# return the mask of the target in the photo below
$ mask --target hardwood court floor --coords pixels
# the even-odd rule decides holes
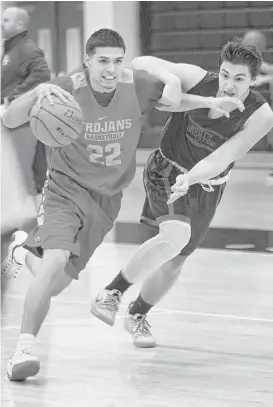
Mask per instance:
[[[24,383],[8,383],[5,372],[7,360],[13,353],[18,335],[24,297],[30,278],[25,270],[8,286],[2,305],[2,407],[206,407],[273,407],[273,278],[272,255],[268,254],[198,249],[186,264],[184,271],[176,285],[151,313],[149,320],[159,345],[153,349],[137,349],[132,345],[130,336],[123,330],[123,317],[128,303],[138,294],[139,286],[132,287],[126,294],[115,326],[110,328],[90,315],[88,303],[92,297],[120,268],[136,248],[135,246],[105,243],[98,250],[79,280],[53,302],[50,314],[40,333],[36,351],[41,361],[41,370],[37,376]]]

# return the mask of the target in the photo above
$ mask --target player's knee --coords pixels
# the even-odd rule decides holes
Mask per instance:
[[[45,281],[52,295],[52,293],[57,291],[61,292],[62,290],[55,288],[58,287],[62,287],[62,276],[66,276],[64,270],[70,255],[70,252],[67,250],[53,249],[45,250],[43,258],[43,265],[42,267],[44,272],[42,277]]]
[[[161,223],[159,227],[160,233],[163,237],[165,242],[167,242],[168,246],[169,254],[171,258],[176,258],[184,247],[186,246],[190,239],[191,235],[191,228],[189,224],[178,220],[168,220]],[[181,260],[179,258],[175,260],[177,262]]]
[[[53,297],[57,296],[69,286],[73,280],[73,278],[69,276],[65,273],[61,273],[63,274],[59,274],[59,278],[56,279],[51,289],[51,296]]]

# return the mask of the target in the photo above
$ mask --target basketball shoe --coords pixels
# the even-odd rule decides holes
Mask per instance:
[[[23,266],[23,265],[16,262],[13,255],[15,249],[23,243],[26,239],[28,235],[23,231],[15,231],[11,237],[7,255],[2,264],[1,272],[1,276],[5,277],[7,279],[17,278],[16,277],[19,271]]]
[[[7,367],[7,376],[10,381],[23,381],[29,377],[34,376],[39,372],[40,368],[40,363],[36,357],[32,353],[32,349],[25,349],[21,350],[17,350],[14,355],[9,361]]]
[[[151,348],[156,346],[156,341],[151,332],[151,327],[148,322],[146,318],[148,316],[141,314],[136,314],[134,315],[130,314],[130,308],[133,303],[134,302],[130,303],[125,316],[124,323],[125,329],[132,335],[134,346],[141,348]]]
[[[121,292],[115,289],[116,290],[105,290],[100,294],[96,298],[93,302],[90,310],[93,315],[107,324],[113,326],[115,322],[116,314],[118,312],[122,296]]]

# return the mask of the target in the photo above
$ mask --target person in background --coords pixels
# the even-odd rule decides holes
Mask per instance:
[[[39,84],[50,80],[50,72],[43,53],[29,37],[28,34],[29,16],[26,10],[18,7],[10,7],[5,10],[2,17],[2,36],[4,40],[3,49],[1,60],[1,105],[8,104],[17,97],[25,93]],[[46,166],[46,158],[44,145],[37,141],[30,131],[29,123],[14,130],[8,130],[19,157],[22,170],[30,192],[34,195],[41,193],[42,188],[45,180]]]

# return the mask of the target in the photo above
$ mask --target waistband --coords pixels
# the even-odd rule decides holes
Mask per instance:
[[[213,185],[214,186],[220,185],[226,183],[229,178],[230,174],[230,170],[227,175],[224,176],[217,179],[212,179],[206,180],[199,182],[199,183],[204,190],[208,192],[210,192],[214,191]],[[189,171],[185,168],[181,166],[177,163],[171,160],[165,156],[162,152],[161,148],[159,146],[158,150],[163,158],[165,159],[175,167],[183,174],[187,174]]]

